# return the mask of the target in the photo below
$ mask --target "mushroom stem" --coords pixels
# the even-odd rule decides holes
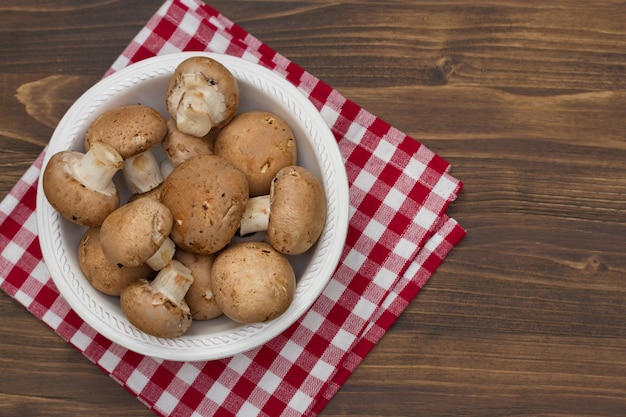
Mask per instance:
[[[255,197],[249,198],[242,217],[240,221],[239,234],[241,236],[262,231],[268,230],[270,211],[270,195],[264,195]]]
[[[214,115],[219,114],[218,109],[223,108],[223,98],[214,88],[192,88],[186,91],[181,97],[176,110],[176,127],[185,134],[200,137],[205,136],[210,132],[212,127],[217,124],[220,120],[213,120]]]
[[[119,153],[112,147],[101,142],[95,142],[87,152],[81,157],[76,159],[76,162],[68,166],[70,173],[82,184],[89,189],[110,196],[116,193],[116,188],[112,181],[113,175],[123,167],[123,160]]]
[[[176,250],[174,241],[168,237],[159,248],[145,263],[154,271],[159,271],[168,265],[168,264],[172,259]]]
[[[213,125],[211,114],[210,103],[212,99],[208,93],[210,90],[198,88],[192,88],[183,93],[177,108],[176,118],[177,124],[177,128],[182,132],[189,135],[200,137],[204,136],[209,133]]]
[[[226,109],[226,105],[224,95],[219,91],[215,85],[215,81],[200,73],[189,73],[182,76],[180,96],[172,98],[176,104],[176,122],[178,130],[186,134],[198,137],[202,137],[208,134],[212,127],[218,124],[224,120],[223,114]]]
[[[174,259],[173,259],[162,269],[159,272],[150,285],[153,289],[160,293],[166,298],[176,305],[180,305],[184,303],[184,297],[194,280],[190,269],[180,262]]]
[[[161,175],[164,179],[168,177],[170,173],[174,170],[175,166],[173,162],[168,158],[162,160],[159,166],[161,173]]]
[[[163,177],[160,170],[159,164],[151,149],[128,158],[124,161],[123,170],[123,175],[126,183],[132,193],[145,193],[159,186],[163,181]]]

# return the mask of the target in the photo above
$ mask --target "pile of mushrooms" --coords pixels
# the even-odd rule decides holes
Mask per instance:
[[[181,62],[170,79],[165,100],[167,111],[166,118],[153,108],[140,104],[125,105],[106,111],[90,125],[84,139],[85,152],[65,151],[52,155],[42,175],[44,195],[62,217],[86,229],[77,249],[80,268],[93,287],[104,294],[119,297],[121,309],[131,323],[147,334],[166,338],[182,336],[195,320],[211,320],[223,315],[238,323],[265,322],[277,318],[287,310],[295,295],[296,279],[289,257],[307,252],[320,237],[326,218],[326,199],[323,188],[314,174],[297,163],[297,144],[289,125],[278,116],[263,110],[238,112],[239,92],[237,81],[227,68],[212,58],[197,56]],[[122,180],[133,195],[125,202],[121,202],[119,185]],[[155,151],[159,146],[166,159],[158,161]]]

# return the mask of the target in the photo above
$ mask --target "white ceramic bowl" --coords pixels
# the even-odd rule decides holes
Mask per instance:
[[[88,127],[100,114],[114,107],[134,103],[149,105],[159,111],[166,117],[165,96],[168,81],[176,66],[186,58],[196,55],[207,55],[221,62],[236,76],[240,87],[240,111],[263,110],[273,112],[286,120],[294,132],[298,145],[298,164],[312,170],[322,182],[327,196],[328,213],[326,225],[317,244],[305,254],[290,257],[298,280],[294,301],[286,312],[272,322],[249,325],[240,325],[224,317],[208,321],[195,321],[185,335],[174,339],[156,338],[137,329],[125,318],[119,306],[119,298],[105,295],[94,289],[82,274],[77,261],[77,250],[79,241],[86,229],[62,218],[46,201],[40,180],[37,198],[37,217],[40,241],[44,259],[55,284],[64,298],[83,320],[104,336],[132,351],[164,359],[183,361],[211,360],[230,356],[255,348],[275,337],[296,321],[315,301],[327,284],[338,263],[345,242],[349,208],[347,179],[344,164],[334,137],[319,113],[309,100],[289,82],[265,68],[242,59],[220,54],[193,52],[171,54],[148,59],[132,65],[102,80],[87,91],[75,102],[64,116],[54,132],[47,150],[44,167],[54,153],[69,149],[84,151],[83,138]],[[121,189],[126,188],[118,173],[116,180]],[[122,201],[130,193],[122,191]]]

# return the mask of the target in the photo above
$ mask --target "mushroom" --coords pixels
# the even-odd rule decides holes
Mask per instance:
[[[168,132],[162,143],[162,146],[168,158],[174,166],[178,165],[185,160],[200,154],[212,154],[215,137],[217,130],[211,130],[208,134],[203,137],[199,137],[186,134],[180,131],[176,126],[176,121],[170,118],[167,121]]]
[[[244,175],[223,158],[213,155],[199,155],[181,163],[169,174],[162,185],[161,200],[174,216],[174,220],[171,237],[178,247],[191,252],[201,254],[209,254],[214,253],[226,246],[237,230],[248,199],[248,186]]]
[[[169,82],[166,98],[166,105],[169,115],[176,121],[178,130],[189,135],[200,137],[207,135],[211,129],[223,127],[231,120],[237,109],[239,102],[239,90],[237,82],[232,73],[221,63],[211,58],[202,56],[194,56],[183,61],[178,65]]]
[[[124,159],[141,153],[160,143],[167,134],[167,128],[165,120],[158,111],[148,106],[136,104],[116,107],[105,112],[92,122],[87,131],[85,138],[85,149],[89,149],[96,142],[104,142],[114,147]]]
[[[122,206],[111,213],[104,221],[101,226],[100,237],[104,254],[111,264],[133,267],[146,263],[154,270],[159,270],[169,263],[173,257],[175,250],[174,242],[168,237],[172,228],[173,218],[172,214],[166,206],[152,198],[139,198]]]
[[[211,272],[211,284],[218,304],[226,316],[239,323],[248,323],[265,322],[276,318],[285,312],[293,300],[295,294],[296,282],[294,270],[286,257],[264,242],[243,242],[228,247],[219,253],[215,258]]]
[[[168,338],[179,337],[187,331],[193,321],[189,308],[184,299],[186,293],[194,278],[189,269],[176,260],[172,260],[167,266],[160,270],[156,277],[150,282],[144,279],[136,281],[123,289],[120,295],[120,306],[122,311],[131,323],[143,332],[157,337]]]
[[[185,296],[185,300],[189,307],[194,320],[210,320],[223,314],[216,301],[211,285],[210,276],[215,254],[207,255],[201,255],[192,253],[178,248],[174,256],[174,258],[190,269],[194,279]]]
[[[226,159],[246,175],[249,185],[251,197],[268,194],[271,182],[278,171],[284,167],[296,164],[297,150],[295,138],[289,126],[283,119],[276,115],[265,111],[248,111],[236,115],[231,122],[219,131],[215,140],[214,153]]]
[[[58,152],[51,157],[45,169],[42,177],[44,194],[52,206],[65,218],[77,224],[90,227],[99,226],[110,213],[120,206],[120,196],[119,191],[112,179],[116,172],[122,168],[123,160],[119,153],[111,146],[104,144],[98,144],[85,153],[70,150]]]
[[[320,183],[312,172],[301,166],[288,166],[279,171],[272,182],[269,195],[250,198],[240,224],[239,232],[241,236],[266,230],[270,244],[278,251],[285,254],[294,255],[303,253],[310,249],[319,238],[324,226],[327,212],[325,193]]]
[[[80,269],[93,287],[97,290],[105,294],[113,296],[119,296],[122,289],[138,279],[150,279],[154,277],[155,273],[150,267],[145,264],[134,267],[128,267],[111,264],[104,255],[100,239],[100,227],[90,227],[84,233],[79,243],[78,252],[78,260]]]
[[[165,120],[158,111],[148,106],[137,104],[131,104],[110,109],[99,116],[89,127],[84,140],[85,148],[89,149],[94,143],[103,142],[113,146],[120,154],[124,160],[124,165],[122,170],[124,179],[132,193],[145,193],[157,187],[163,180],[158,164],[152,150],[154,146],[162,142],[167,133],[167,126]]]

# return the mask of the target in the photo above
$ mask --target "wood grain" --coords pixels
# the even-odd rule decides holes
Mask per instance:
[[[453,164],[453,174],[462,179],[466,187],[449,211],[469,233],[321,414],[328,416],[623,416],[626,409],[626,70],[626,5],[620,1],[573,2],[561,0],[535,1],[358,1],[338,2],[318,1],[213,1],[211,5],[274,48],[373,113],[421,141]],[[6,0],[0,6],[0,196],[4,196],[42,150],[61,116],[76,98],[97,81],[162,1],[47,1]],[[0,292],[0,370],[0,415],[23,416],[146,416],[154,414],[6,294]]]

